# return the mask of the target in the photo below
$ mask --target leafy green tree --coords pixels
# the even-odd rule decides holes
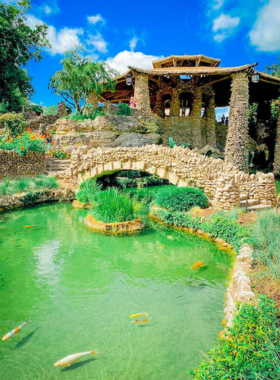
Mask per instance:
[[[34,91],[31,81],[32,78],[28,76],[27,70],[24,68],[28,62],[32,60],[37,61],[41,61],[42,57],[41,51],[43,47],[50,46],[47,37],[47,25],[43,24],[35,26],[35,28],[31,28],[27,23],[26,14],[31,7],[29,0],[21,0],[16,5],[0,3],[0,87],[0,102],[4,101],[9,103],[9,110],[14,111],[20,110],[22,106],[26,104],[29,97]]]
[[[49,87],[58,95],[62,96],[64,100],[76,109],[76,112],[80,112],[83,104],[85,103],[89,95],[94,94],[98,100],[102,92],[106,90],[114,91],[116,83],[114,79],[118,74],[118,72],[109,67],[104,61],[96,62],[90,57],[84,56],[85,50],[83,46],[79,45],[73,49],[66,51],[63,58],[60,62],[63,66],[62,70],[55,73],[50,80]]]
[[[266,66],[266,70],[267,69],[265,72],[273,76],[280,77],[280,62],[279,62],[276,63],[269,66]],[[280,57],[278,58],[279,60],[280,61]]]

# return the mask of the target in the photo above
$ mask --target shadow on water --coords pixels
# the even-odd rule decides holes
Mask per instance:
[[[83,366],[84,365],[96,360],[98,359],[95,358],[89,358],[89,359],[79,362],[75,363],[74,362],[71,366],[63,368],[61,372],[66,372],[71,371]]]
[[[26,344],[32,337],[39,328],[37,328],[30,333],[21,339],[21,341],[19,341],[16,345],[14,349],[16,349],[20,348]]]

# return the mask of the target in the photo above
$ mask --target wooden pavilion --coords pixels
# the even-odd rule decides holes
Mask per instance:
[[[103,92],[101,99],[113,103],[129,103],[131,97],[135,97],[137,109],[144,115],[156,114],[162,118],[166,117],[166,105],[168,105],[170,117],[178,118],[183,115],[188,115],[192,123],[193,145],[197,147],[202,147],[201,126],[201,110],[204,109],[204,116],[206,125],[207,145],[216,146],[215,127],[215,107],[221,107],[230,106],[230,111],[227,140],[225,152],[226,161],[231,163],[243,171],[248,171],[248,107],[250,103],[257,103],[279,99],[280,78],[256,71],[257,63],[234,67],[220,67],[220,59],[211,58],[203,55],[185,55],[179,56],[175,55],[153,61],[153,68],[145,69],[128,66],[128,71],[117,78],[115,92]],[[280,156],[280,136],[278,136],[279,154]]]

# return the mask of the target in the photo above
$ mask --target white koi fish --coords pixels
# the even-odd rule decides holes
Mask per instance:
[[[168,235],[167,234],[167,238],[171,240],[175,240],[174,239],[172,236]]]
[[[66,357],[58,361],[53,365],[56,367],[60,366],[63,367],[68,367],[72,364],[76,362],[78,362],[78,360],[90,354],[94,354],[93,355],[97,354],[97,351],[95,350],[91,350],[93,351],[90,351],[79,353],[69,355]]]
[[[3,335],[2,341],[4,341],[16,335],[22,328],[24,326],[30,322],[30,319],[28,319],[28,320],[19,326],[15,328],[9,332],[4,336]]]

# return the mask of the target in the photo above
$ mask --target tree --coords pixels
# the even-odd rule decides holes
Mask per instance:
[[[20,110],[22,106],[34,91],[31,81],[32,78],[28,76],[27,70],[24,68],[30,60],[39,61],[42,59],[41,48],[50,46],[47,37],[47,25],[43,24],[34,26],[36,28],[31,28],[27,23],[26,14],[31,7],[29,0],[21,0],[16,5],[0,3],[0,87],[0,101],[8,102],[9,110],[16,111]]]
[[[84,46],[80,45],[73,49],[65,52],[64,56],[60,63],[64,66],[61,71],[57,71],[50,79],[49,87],[58,95],[62,96],[64,100],[76,109],[76,112],[80,112],[83,104],[85,103],[89,95],[94,94],[99,99],[104,90],[114,91],[116,83],[114,79],[119,73],[112,69],[103,61],[96,62],[90,57],[82,55],[85,51]]]
[[[266,66],[267,70],[265,72],[273,76],[280,77],[280,62],[278,62],[270,66]],[[278,59],[280,60],[280,56]]]

